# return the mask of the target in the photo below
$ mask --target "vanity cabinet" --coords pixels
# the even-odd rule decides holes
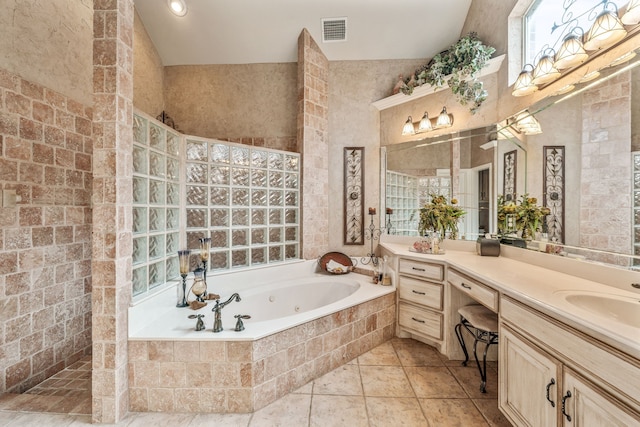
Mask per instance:
[[[604,344],[590,338],[509,298],[503,298],[501,306],[499,357],[499,407],[515,426],[623,426],[640,425],[639,398],[640,368],[636,361],[609,348]]]
[[[410,259],[400,258],[398,268],[399,272],[398,289],[398,321],[399,335],[410,336],[435,345],[441,349],[444,336],[444,284],[445,270],[444,265],[435,263],[417,261]]]

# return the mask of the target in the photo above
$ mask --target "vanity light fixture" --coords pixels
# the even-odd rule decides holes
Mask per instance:
[[[588,57],[588,55],[585,51],[580,36],[576,34],[571,34],[566,37],[555,56],[555,61],[554,65],[556,69],[561,70],[575,66],[585,61]]]
[[[538,87],[533,83],[533,78],[532,74],[533,66],[530,64],[526,64],[516,80],[512,93],[512,95],[517,97],[529,95],[537,91]],[[526,69],[530,66],[530,70]]]
[[[414,123],[410,115],[402,127],[402,135],[405,136],[418,134],[444,128],[451,127],[453,123],[453,115],[448,113],[445,106],[436,119],[431,119],[426,111],[420,121]]]
[[[169,8],[171,11],[173,13],[177,16],[182,17],[186,15],[187,11],[187,5],[185,0],[167,0]]]
[[[636,56],[636,52],[635,51],[631,51],[617,58],[610,64],[609,63],[609,67],[614,67],[630,60]]]
[[[409,135],[413,135],[416,133],[414,125],[411,116],[408,116],[408,118],[404,125],[403,124],[402,135],[405,136]]]
[[[443,108],[441,112],[438,116],[436,121],[435,128],[442,128],[451,127],[453,123],[453,116],[447,113],[446,107],[444,105]]]
[[[428,116],[428,112],[427,114],[426,110],[422,118],[419,123],[418,128],[418,132],[424,132],[433,130],[433,127],[431,121]]]
[[[599,70],[595,70],[590,72],[589,72],[582,77],[578,82],[579,83],[583,83],[588,82],[595,79],[600,76],[600,74]]]
[[[611,1],[604,4],[605,9],[598,15],[586,36],[584,44],[585,50],[593,51],[609,46],[623,39],[627,34],[627,32],[617,15],[617,7]],[[606,9],[611,5],[616,9],[614,12]]]
[[[524,110],[516,115],[511,124],[517,131],[525,135],[533,135],[542,133],[541,126],[539,122],[528,110]]]
[[[546,52],[553,52],[553,49],[547,49],[542,56],[535,67],[533,71],[532,78],[532,83],[535,85],[540,85],[544,84],[549,83],[557,79],[561,74],[558,70],[554,65],[554,55]]]
[[[625,25],[634,25],[640,23],[640,0],[632,0],[627,4],[625,12],[620,21]]]
[[[554,91],[553,96],[556,96],[565,94],[572,91],[575,87],[575,85],[573,84],[567,84],[555,92]]]

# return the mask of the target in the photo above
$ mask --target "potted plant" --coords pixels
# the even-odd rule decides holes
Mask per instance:
[[[446,197],[442,195],[430,194],[431,202],[424,205],[419,211],[419,221],[418,228],[420,235],[425,235],[426,232],[432,230],[440,233],[440,237],[444,239],[448,230],[450,232],[449,237],[456,240],[458,232],[458,220],[467,213],[457,205],[458,201],[454,198],[448,204]]]
[[[485,45],[478,39],[477,34],[472,32],[444,51],[436,55],[429,63],[417,70],[400,90],[409,96],[413,91],[414,87],[429,84],[435,88],[443,87],[445,83],[449,86],[461,105],[471,105],[470,109],[473,114],[487,98],[487,92],[483,87],[483,83],[476,80],[477,73],[484,68],[494,52],[495,48]]]

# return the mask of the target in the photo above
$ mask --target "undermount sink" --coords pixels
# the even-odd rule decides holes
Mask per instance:
[[[636,297],[619,295],[601,292],[575,291],[557,291],[556,294],[558,294],[569,304],[598,316],[623,323],[633,327],[640,328],[640,295]]]

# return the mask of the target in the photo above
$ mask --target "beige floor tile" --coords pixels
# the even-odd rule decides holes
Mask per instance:
[[[467,367],[450,367],[448,368],[464,389],[469,397],[477,399],[497,399],[498,381],[497,372],[488,367],[487,374],[486,393],[481,393],[480,388],[481,378],[475,361]]]
[[[257,411],[253,415],[249,423],[249,427],[273,427],[280,426],[284,427],[295,426],[307,426],[309,422],[309,416],[312,396],[303,394],[289,394]]]
[[[430,426],[445,427],[479,427],[488,426],[486,421],[470,399],[418,399],[421,405],[424,413]]]
[[[45,413],[14,413],[17,415],[13,418],[9,419],[7,423],[3,423],[4,419],[1,415],[0,418],[0,424],[4,427],[67,427],[71,425],[78,426],[83,424],[73,424],[77,421],[75,416]],[[87,417],[84,421],[88,422],[91,421]]]
[[[196,414],[188,425],[188,427],[209,427],[213,426],[236,427],[248,427],[252,414]]]
[[[394,397],[416,397],[402,367],[388,366],[360,366],[360,370],[364,392],[365,396]]]
[[[416,398],[399,398],[377,397],[365,397],[370,427],[406,426],[410,427],[417,426],[426,426],[427,422],[423,414],[419,403]]]
[[[313,381],[310,381],[310,382],[304,385],[296,390],[295,390],[291,393],[300,394],[311,394],[313,391]]]
[[[345,426],[354,427],[369,427],[364,397],[360,396],[342,396],[314,395],[312,399],[310,423],[309,427],[341,427]],[[302,424],[295,424],[291,423],[286,426],[302,426]]]
[[[363,365],[369,365],[384,366],[382,365],[396,366],[400,366],[400,361],[393,346],[389,341],[376,347],[359,357],[358,358],[358,364]]]
[[[500,411],[498,407],[498,403],[497,399],[472,399],[473,402],[478,409],[484,417],[488,422],[491,427],[512,427],[511,423],[510,423]]]
[[[363,396],[362,384],[358,365],[344,365],[326,374],[313,382],[313,394],[338,395],[350,395]]]
[[[439,398],[443,399],[450,398],[467,398],[466,394],[455,378],[446,367],[406,367],[405,370],[411,384],[418,398]]]
[[[443,366],[443,362],[438,351],[434,348],[418,341],[410,339],[398,339],[391,341],[394,347],[401,363],[404,366]]]
[[[125,424],[128,427],[146,427],[150,426],[157,427],[188,427],[194,416],[193,414],[163,413],[137,413],[132,416],[131,421]]]

